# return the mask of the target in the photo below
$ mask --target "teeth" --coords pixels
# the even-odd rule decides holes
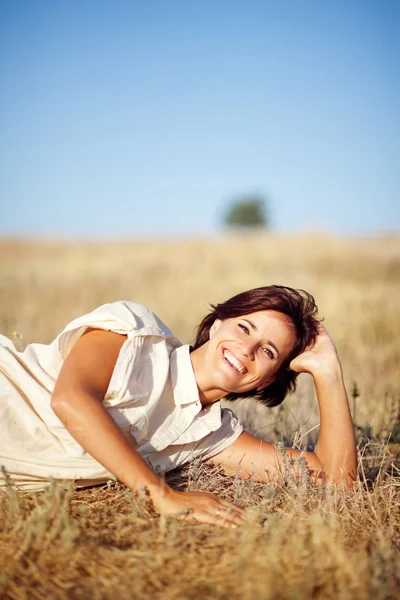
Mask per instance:
[[[224,350],[224,356],[231,366],[235,368],[239,373],[244,373],[246,370],[244,366],[240,363],[232,353],[227,350]]]

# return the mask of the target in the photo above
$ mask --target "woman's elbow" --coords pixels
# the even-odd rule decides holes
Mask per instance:
[[[356,473],[346,471],[342,469],[340,472],[330,479],[331,482],[338,486],[340,486],[345,489],[351,490],[353,487],[357,478]]]
[[[50,407],[55,414],[60,418],[64,415],[70,410],[71,406],[71,400],[69,396],[65,394],[53,394],[50,401]]]

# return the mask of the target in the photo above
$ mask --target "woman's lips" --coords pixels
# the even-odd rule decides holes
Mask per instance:
[[[247,369],[246,368],[232,352],[226,348],[223,349],[223,354],[224,358],[229,365],[239,374],[243,374],[247,373]]]

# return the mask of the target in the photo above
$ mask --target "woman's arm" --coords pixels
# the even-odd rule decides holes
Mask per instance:
[[[110,416],[102,404],[121,348],[127,337],[112,332],[89,329],[78,341],[66,359],[61,369],[51,400],[51,406],[60,420],[73,437],[88,453],[132,490],[139,491],[145,488],[154,506],[163,514],[174,514],[190,511],[191,515],[199,521],[226,526],[241,523],[243,518],[241,509],[212,494],[180,492],[175,491],[159,478],[131,445]]]
[[[349,406],[343,380],[341,365],[333,343],[324,328],[320,326],[319,334],[314,346],[297,357],[291,363],[290,368],[297,372],[306,372],[312,375],[316,386],[320,415],[320,430],[318,442],[315,452],[303,452],[293,449],[286,449],[286,454],[291,458],[303,457],[309,470],[314,472],[316,478],[327,477],[329,481],[337,483],[342,482],[350,488],[355,479],[357,470],[356,448]],[[281,451],[272,444],[260,440],[244,432],[233,445],[211,459],[214,464],[221,464],[229,474],[237,472],[241,478],[254,477],[261,481],[270,481],[279,477],[284,467],[284,457]],[[300,469],[295,464],[293,470]]]

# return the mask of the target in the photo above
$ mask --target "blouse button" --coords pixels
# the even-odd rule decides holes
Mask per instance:
[[[134,426],[132,431],[135,432],[137,432],[138,431],[138,427],[136,426]]]
[[[156,465],[155,468],[155,470],[157,473],[160,472],[161,468],[160,465]]]

